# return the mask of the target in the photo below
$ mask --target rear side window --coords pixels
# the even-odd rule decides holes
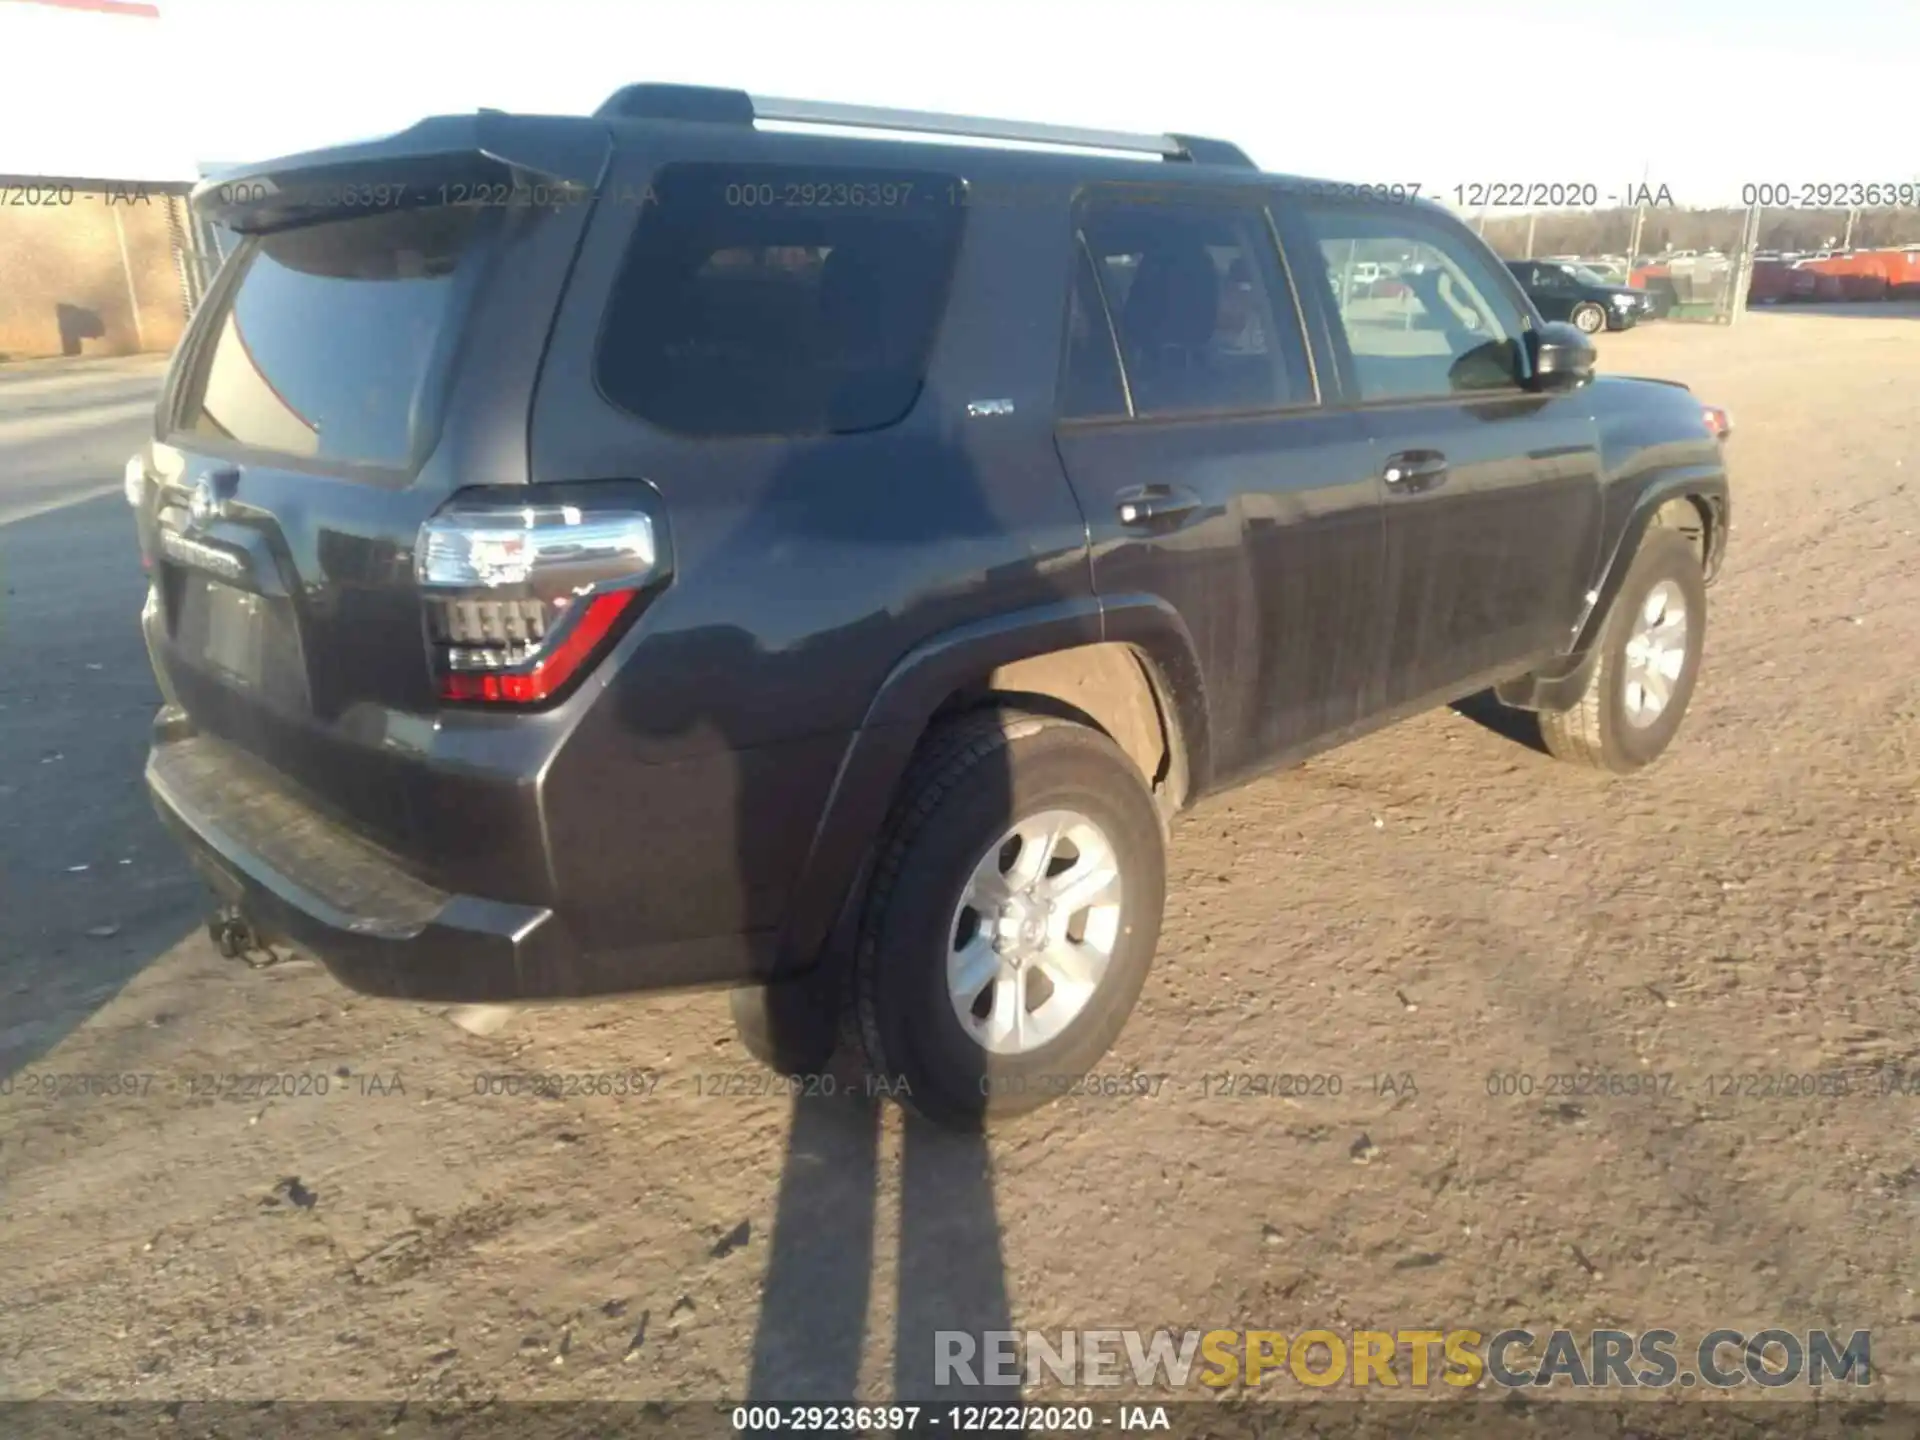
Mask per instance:
[[[655,178],[604,320],[597,358],[598,383],[610,401],[665,429],[702,436],[809,435],[877,430],[901,420],[918,398],[947,298],[965,211],[949,201],[956,178],[929,172],[686,164],[665,167]]]
[[[184,399],[180,425],[188,434],[274,454],[386,468],[404,468],[418,456],[469,286],[498,213],[484,207],[441,207],[383,213],[309,225],[251,239],[237,252],[238,282],[225,313],[209,317],[216,327]]]
[[[1266,409],[1313,402],[1313,388],[1297,314],[1261,211],[1201,196],[1101,195],[1082,204],[1080,227],[1115,325],[1136,416]]]

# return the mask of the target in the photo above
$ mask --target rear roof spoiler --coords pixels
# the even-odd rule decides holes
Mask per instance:
[[[611,151],[611,135],[603,124],[582,117],[518,116],[488,111],[470,115],[433,117],[387,137],[228,168],[196,185],[188,198],[196,214],[241,233],[262,232],[320,220],[435,203],[442,185],[510,182],[522,186],[541,187],[590,193],[602,184]]]

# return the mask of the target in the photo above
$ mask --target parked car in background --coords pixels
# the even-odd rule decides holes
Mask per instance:
[[[1377,282],[1381,280],[1384,274],[1382,266],[1378,262],[1360,261],[1348,266],[1346,272],[1348,286],[1351,294],[1357,297],[1367,297],[1371,295]]]
[[[1652,313],[1652,300],[1646,291],[1610,282],[1587,267],[1543,260],[1507,262],[1509,269],[1546,319],[1568,321],[1585,333],[1626,329]]]

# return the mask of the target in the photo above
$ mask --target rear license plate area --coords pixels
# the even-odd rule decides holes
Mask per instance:
[[[229,679],[248,686],[257,685],[261,676],[264,626],[260,612],[262,603],[260,597],[209,582],[207,589],[207,627],[204,658],[209,667]]]
[[[259,595],[188,572],[180,577],[172,636],[175,653],[181,661],[277,708],[305,709],[306,700],[305,675],[298,638],[284,599]]]

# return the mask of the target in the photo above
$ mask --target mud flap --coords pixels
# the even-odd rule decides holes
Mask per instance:
[[[1582,654],[1564,658],[1547,667],[1495,684],[1494,694],[1501,704],[1512,709],[1531,711],[1563,711],[1571,708],[1585,692],[1600,653],[1598,643],[1592,645]]]

